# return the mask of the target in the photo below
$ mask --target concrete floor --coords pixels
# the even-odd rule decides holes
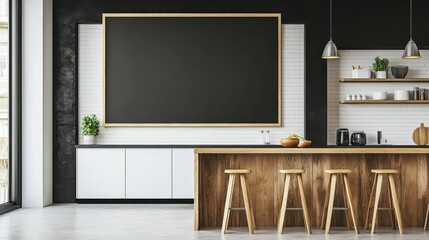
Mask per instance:
[[[253,236],[249,235],[246,228],[230,229],[226,235],[221,235],[219,229],[205,230],[197,232],[193,232],[193,205],[171,205],[121,204],[117,205],[107,204],[103,205],[65,204],[60,204],[42,209],[19,209],[0,216],[0,239],[11,239],[16,240],[27,239],[36,240],[97,239],[109,240],[114,239],[146,239],[150,240],[167,239],[256,239],[328,239],[332,240],[341,239],[429,239],[429,231],[425,232],[420,228],[406,228],[404,236],[389,228],[380,229],[376,235],[371,235],[368,231],[364,231],[358,236],[352,231],[332,227],[330,235],[325,235],[323,231],[316,229],[312,235],[307,235],[304,228],[285,228],[284,234],[278,235],[274,229],[257,229]]]

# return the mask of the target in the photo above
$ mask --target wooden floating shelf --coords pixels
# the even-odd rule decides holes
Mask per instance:
[[[429,78],[344,78],[339,80],[342,83],[378,83],[382,82],[391,83],[397,83],[416,82],[429,82]]]
[[[339,104],[429,104],[429,100],[343,100],[339,102],[341,103]]]

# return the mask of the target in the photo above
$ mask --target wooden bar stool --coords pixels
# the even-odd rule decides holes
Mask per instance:
[[[425,221],[424,226],[424,230],[427,230],[427,228],[429,217],[429,204],[428,204],[426,212]]]
[[[253,234],[256,227],[254,216],[253,209],[248,191],[248,187],[245,175],[251,173],[251,170],[245,169],[225,169],[225,173],[229,174],[229,180],[226,199],[224,213],[223,218],[222,229],[221,231],[223,235],[226,231],[228,226],[230,213],[231,210],[245,210],[248,224],[249,232],[251,234]],[[231,205],[235,181],[236,176],[239,176],[241,185],[244,202],[245,208],[232,208]]]
[[[359,232],[357,217],[355,213],[352,201],[351,194],[351,190],[349,184],[348,175],[352,171],[348,169],[329,169],[324,172],[329,174],[329,184],[326,193],[323,211],[322,217],[321,228],[323,229],[326,219],[325,233],[327,234],[329,233],[332,215],[333,210],[346,210],[346,215],[347,223],[350,230],[351,226],[350,225],[348,211],[350,210],[354,228],[357,235]],[[344,199],[345,207],[342,208],[338,207],[333,207],[336,186],[337,176],[343,181],[343,185]]]
[[[285,174],[285,183],[281,208],[278,221],[278,233],[282,233],[287,206],[288,195],[290,184],[290,179],[292,174],[296,174],[298,182],[300,195],[301,198],[302,208],[289,208],[289,210],[303,210],[304,222],[305,225],[307,229],[308,234],[312,233],[310,220],[303,186],[302,174],[306,171],[302,169],[286,169],[284,170],[280,170],[280,174],[281,173]]]
[[[394,181],[393,174],[397,174],[400,172],[393,169],[374,169],[370,171],[375,174],[369,202],[368,207],[365,224],[365,229],[369,229],[369,225],[371,225],[371,233],[374,233],[377,217],[377,210],[389,210],[391,213],[391,219],[393,227],[395,229],[395,224],[392,210],[394,210],[399,230],[402,235],[403,231],[403,227],[400,208],[399,202],[397,196],[396,189]],[[389,208],[378,208],[383,178],[384,175],[386,175],[388,179],[389,204],[390,204]],[[372,222],[370,222],[370,214],[372,208],[373,212]],[[371,207],[372,200],[374,199],[374,191],[375,193],[374,207]],[[391,206],[393,201],[393,207]]]

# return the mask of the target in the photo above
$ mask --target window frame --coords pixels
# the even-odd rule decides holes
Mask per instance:
[[[9,0],[9,97],[9,160],[9,198],[7,203],[0,204],[0,214],[14,210],[21,207],[22,203],[22,152],[22,143],[21,139],[22,133],[22,100],[21,102],[22,96],[22,75],[21,67],[22,45],[21,33],[22,25],[21,17],[22,15],[22,0]]]

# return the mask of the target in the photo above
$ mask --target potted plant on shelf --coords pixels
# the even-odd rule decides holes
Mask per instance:
[[[99,132],[99,121],[96,116],[95,114],[90,114],[92,115],[85,116],[82,121],[81,128],[82,132],[84,136],[84,144],[94,144],[95,142],[95,136],[97,136]]]
[[[387,73],[389,66],[389,60],[386,58],[380,59],[380,58],[378,55],[375,59],[375,61],[372,66],[374,71],[376,72],[376,78],[385,78],[387,77]]]

